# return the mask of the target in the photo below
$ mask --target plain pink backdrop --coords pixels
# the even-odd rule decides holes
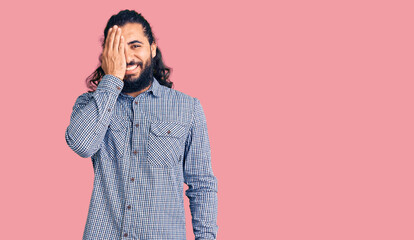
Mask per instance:
[[[413,148],[414,140],[413,89],[414,39],[413,28],[414,18],[412,1],[255,1],[124,1],[120,4],[113,1],[16,1],[1,4],[1,123],[1,202],[0,206],[1,224],[0,239],[82,239],[93,183],[92,161],[77,156],[66,144],[64,135],[76,97],[86,91],[85,79],[97,66],[103,29],[110,16],[124,9],[135,9],[146,17],[152,26],[166,62],[173,70],[171,78],[178,90],[200,99],[206,114],[211,144],[213,170],[218,179],[219,192],[218,240],[246,239],[316,240],[383,239],[414,240]],[[189,209],[186,201],[188,239],[193,239]]]

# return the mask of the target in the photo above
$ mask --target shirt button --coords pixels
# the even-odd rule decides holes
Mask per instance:
[[[168,129],[167,134],[170,134],[172,132],[169,130]]]
[[[136,100],[135,102],[136,106],[138,103]]]
[[[126,233],[124,233],[124,237],[127,237],[129,235]]]
[[[137,151],[135,149],[133,153],[136,155],[137,153]]]
[[[130,209],[131,209],[131,205],[128,205],[127,208]]]
[[[109,108],[106,110],[109,112],[112,110]]]
[[[118,85],[117,88],[119,91],[121,89]]]
[[[134,177],[132,177],[131,179],[132,183],[134,181]]]
[[[138,123],[134,125],[137,127],[140,125]]]

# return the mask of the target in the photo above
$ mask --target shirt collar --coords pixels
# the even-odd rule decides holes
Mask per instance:
[[[155,77],[153,77],[153,81],[149,89],[148,88],[148,92],[152,92],[154,96],[158,97],[162,96],[161,95],[160,89],[161,91],[161,86],[158,81]]]

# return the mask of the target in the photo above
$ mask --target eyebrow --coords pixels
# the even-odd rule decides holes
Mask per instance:
[[[143,46],[143,43],[137,40],[136,40],[129,42],[128,45],[136,43],[142,44]]]

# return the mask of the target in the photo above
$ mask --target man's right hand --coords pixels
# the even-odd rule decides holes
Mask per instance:
[[[121,29],[116,25],[109,29],[103,51],[101,60],[103,61],[101,66],[105,74],[109,74],[117,77],[123,80],[126,70],[126,61],[124,45],[124,39],[121,33]]]

